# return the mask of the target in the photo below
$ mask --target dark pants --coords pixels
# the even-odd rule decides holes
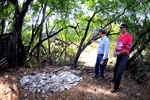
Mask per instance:
[[[103,77],[104,79],[104,74],[105,66],[101,65],[100,64],[101,59],[102,61],[103,56],[98,54],[97,57],[96,63],[95,66],[95,70],[94,68],[95,72],[95,75],[98,75],[99,73],[99,68],[100,70],[100,77]]]
[[[123,75],[127,62],[129,57],[127,56],[117,56],[117,58],[114,70],[114,79],[115,83],[114,84],[114,88],[115,90],[119,89],[120,84],[122,75]]]

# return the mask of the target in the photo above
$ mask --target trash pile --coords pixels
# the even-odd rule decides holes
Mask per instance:
[[[74,74],[73,72],[67,71],[58,71],[56,74],[52,73],[49,74],[44,72],[42,73],[38,73],[34,75],[22,76],[24,77],[20,79],[21,86],[25,89],[36,93],[39,93],[51,95],[52,93],[60,91],[64,91],[65,89],[69,89],[73,87],[74,86],[76,86],[79,82],[83,80],[83,78]]]

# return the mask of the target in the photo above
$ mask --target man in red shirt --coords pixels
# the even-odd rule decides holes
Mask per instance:
[[[114,82],[114,89],[110,92],[117,92],[117,91],[119,88],[121,80],[121,78],[124,72],[129,56],[130,52],[130,49],[132,45],[132,37],[127,31],[128,27],[126,23],[121,23],[120,26],[120,31],[121,33],[119,37],[118,36],[117,46],[114,52],[114,57],[117,57],[115,66],[114,71],[114,77],[112,81],[110,82]]]

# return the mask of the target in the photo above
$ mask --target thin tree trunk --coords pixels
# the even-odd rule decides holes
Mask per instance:
[[[145,36],[146,36],[146,35],[150,30],[150,26],[148,26],[147,30],[143,31],[138,38],[134,43],[130,51],[131,52],[135,50],[135,48],[140,40]]]
[[[51,50],[50,52],[51,47],[50,44],[50,40],[48,38],[47,42],[48,40],[48,56],[49,62],[52,66],[53,63],[51,57]],[[47,38],[49,36],[48,27],[47,23],[46,25],[46,30]],[[50,34],[52,31],[51,29]]]
[[[1,24],[2,29],[2,33],[0,34],[4,34],[5,26],[5,20],[2,19]]]
[[[150,35],[149,38],[142,43],[144,44],[141,44],[141,46],[134,55],[130,58],[128,62],[128,66],[130,66],[131,63],[134,62],[134,61],[142,52],[149,44],[150,40]]]
[[[84,43],[85,39],[86,39],[89,28],[90,27],[90,24],[97,12],[94,12],[91,18],[90,18],[90,20],[89,20],[83,37],[80,43],[79,47],[73,62],[73,66],[74,68],[77,68],[77,63],[80,55],[82,53],[83,50],[82,50],[82,47],[84,45],[83,43]],[[82,50],[82,51],[81,50]]]
[[[42,20],[44,23],[45,18],[45,14],[48,1],[49,0],[47,0],[45,4],[44,5],[43,12],[42,16],[43,14],[42,18]],[[40,61],[40,49],[41,45],[39,45],[37,49],[37,60]],[[39,42],[41,42],[42,38],[43,27],[43,22],[41,26],[40,29],[40,33]]]

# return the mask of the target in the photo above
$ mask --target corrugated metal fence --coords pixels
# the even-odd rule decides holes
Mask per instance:
[[[8,65],[8,45],[10,38],[10,36],[6,34],[2,35],[0,35],[0,68],[8,67],[9,63]]]

